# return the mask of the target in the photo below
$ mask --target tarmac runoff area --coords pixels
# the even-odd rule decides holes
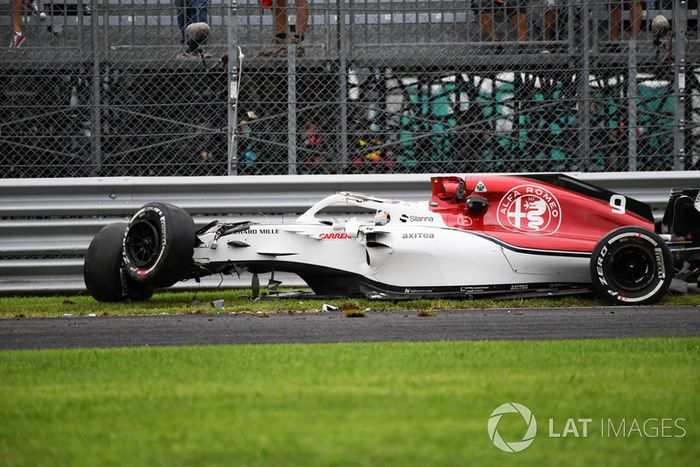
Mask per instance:
[[[367,312],[366,317],[349,318],[338,312],[292,314],[278,313],[265,317],[247,314],[98,317],[43,318],[39,319],[0,319],[0,346],[1,350],[52,348],[243,344],[345,342],[473,340],[540,339],[700,336],[700,307],[600,307],[596,308],[499,309],[438,311],[434,317],[419,317],[415,310],[384,312]]]

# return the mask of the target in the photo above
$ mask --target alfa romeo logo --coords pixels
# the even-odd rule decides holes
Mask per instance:
[[[500,225],[507,230],[537,235],[550,235],[557,231],[561,223],[562,214],[560,205],[557,199],[549,190],[537,185],[520,185],[507,192],[499,202],[497,210],[497,219]]]
[[[537,423],[534,414],[525,406],[516,402],[511,402],[500,405],[492,412],[487,425],[488,436],[495,446],[503,451],[513,453],[523,451],[532,444],[535,438],[537,430]],[[521,440],[508,442],[504,441],[498,432],[497,427],[503,415],[510,413],[517,413],[521,415],[526,424],[527,428]]]

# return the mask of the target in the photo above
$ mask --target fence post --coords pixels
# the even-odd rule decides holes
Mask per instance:
[[[228,59],[227,88],[228,92],[227,107],[227,175],[237,175],[237,111],[239,88],[239,62],[240,58],[238,53],[236,31],[237,9],[237,0],[230,0],[227,10],[227,47]]]
[[[340,158],[339,162],[338,173],[342,173],[347,166],[348,162],[348,94],[347,43],[345,21],[345,14],[341,5],[343,0],[337,0],[337,45],[339,56],[339,85],[340,127],[339,150]]]
[[[99,175],[102,167],[101,136],[101,87],[100,64],[100,53],[98,7],[98,0],[91,0],[91,22],[93,66],[92,73],[92,91],[90,111],[91,113],[91,150],[94,167],[92,173],[93,176]]]
[[[581,9],[582,24],[581,29],[581,53],[580,88],[581,97],[579,113],[580,124],[579,129],[579,170],[586,171],[588,168],[590,156],[590,59],[589,48],[590,38],[589,9],[587,4],[587,0],[580,1]]]
[[[293,175],[297,174],[297,111],[296,68],[296,46],[289,44],[287,46],[287,80],[288,102],[287,128],[288,166],[288,174]]]
[[[627,93],[628,103],[628,136],[629,140],[628,151],[628,171],[637,171],[637,128],[638,124],[637,111],[638,92],[637,87],[637,55],[636,40],[630,40],[629,45],[628,68],[628,88]]]
[[[685,166],[685,130],[686,126],[685,117],[685,112],[686,62],[685,58],[687,15],[687,4],[686,0],[674,0],[673,9],[673,32],[674,76],[674,123],[673,130],[674,152],[673,156],[674,158],[673,166],[674,170],[683,170]]]

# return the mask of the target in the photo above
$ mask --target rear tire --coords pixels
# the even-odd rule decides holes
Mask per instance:
[[[195,229],[192,217],[182,209],[174,205],[166,203],[147,203],[135,214],[129,223],[124,238],[124,263],[126,274],[134,281],[154,287],[168,287],[180,280],[190,278],[192,271],[192,260],[195,242]]]
[[[600,298],[612,303],[630,305],[643,305],[656,303],[667,293],[673,274],[673,265],[669,248],[657,234],[639,227],[630,226],[616,229],[609,233],[598,242],[591,257],[590,269],[593,285]]]
[[[153,291],[151,287],[135,282],[122,274],[122,245],[127,223],[114,223],[103,227],[93,239],[86,253],[84,264],[84,280],[88,291],[92,297],[101,302],[118,302],[127,300],[136,301],[147,301],[152,295]]]

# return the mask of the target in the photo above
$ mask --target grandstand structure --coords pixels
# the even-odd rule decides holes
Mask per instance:
[[[228,175],[357,173],[688,170],[700,168],[700,31],[697,2],[681,0],[630,2],[595,0],[509,0],[505,9],[485,1],[421,0],[308,0],[309,20],[302,43],[279,46],[273,55],[265,53],[275,35],[274,8],[262,8],[257,0],[208,0],[207,11],[211,31],[204,54],[183,57],[175,0],[45,0],[38,6],[48,14],[44,21],[23,11],[21,26],[26,39],[20,48],[0,48],[0,177]],[[5,42],[11,43],[11,1],[0,0],[0,21]],[[290,38],[302,12],[293,2],[286,2]],[[660,14],[669,20],[670,29],[654,31],[651,20]]]

